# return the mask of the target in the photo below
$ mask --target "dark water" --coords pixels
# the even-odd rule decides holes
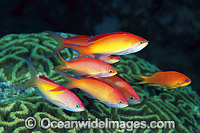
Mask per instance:
[[[200,14],[200,10],[198,10],[199,1],[191,0],[192,1],[176,0],[171,2],[164,0],[151,0],[147,2],[142,0],[140,1],[133,1],[129,0],[125,2],[121,0],[104,1],[80,0],[68,1],[62,0],[54,1],[44,0],[38,1],[32,0],[28,1],[24,0],[15,0],[7,2],[1,1],[0,2],[3,8],[0,9],[2,13],[0,17],[0,30],[1,28],[0,36],[12,33],[26,33],[41,32],[45,30],[49,30],[70,33],[89,35],[95,35],[101,33],[120,31],[130,32],[149,40],[149,46],[135,54],[158,66],[162,71],[173,70],[181,72],[192,78],[192,85],[193,89],[200,93],[198,84],[200,63],[199,59],[200,47],[200,42],[199,38],[200,30],[200,22],[198,18]]]

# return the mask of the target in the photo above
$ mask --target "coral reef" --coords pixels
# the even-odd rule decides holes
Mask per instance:
[[[1,93],[0,97],[0,101],[6,100],[8,97],[12,97],[18,95],[23,95],[16,90],[12,88],[14,84],[15,83],[19,83],[20,80],[21,84],[30,78],[27,67],[25,63],[22,59],[25,58],[31,61],[31,62],[36,69],[36,73],[38,73],[38,75],[46,75],[50,76],[52,73],[52,71],[50,71],[53,67],[59,63],[57,56],[54,57],[50,59],[45,59],[44,56],[52,52],[53,49],[54,51],[56,46],[55,46],[57,42],[49,37],[47,33],[42,33],[38,34],[13,34],[7,35],[1,38],[0,41],[0,50],[1,48],[0,55],[0,74],[1,72],[0,79],[0,89],[2,93]],[[71,59],[71,55],[75,55],[77,53],[70,51],[72,50],[66,49],[64,50],[63,51],[63,55],[65,59]],[[67,38],[68,37],[73,36],[73,34],[69,34],[59,33],[63,36]],[[33,90],[34,89],[29,89],[24,92],[23,93],[27,94],[32,92]]]
[[[14,90],[17,92],[5,93],[15,89],[11,87],[16,83],[20,82],[22,83],[29,78],[28,70],[25,64],[22,60],[22,58],[26,58],[31,61],[36,71],[36,74],[44,74],[56,82],[62,84],[64,80],[62,77],[57,75],[50,70],[53,66],[58,64],[59,60],[56,56],[50,59],[44,59],[43,57],[51,52],[55,48],[56,42],[50,38],[44,33],[40,33],[36,34],[22,34],[18,35],[14,34],[3,37],[0,41],[0,49],[4,49],[0,53],[0,66],[2,66],[0,70],[3,74],[0,89],[1,87],[0,93],[6,97],[0,104],[0,131],[19,132],[39,131],[48,132],[81,132],[85,131],[90,132],[127,132],[123,129],[70,129],[42,129],[40,125],[37,124],[35,128],[31,130],[27,129],[24,123],[26,118],[31,116],[35,118],[38,124],[41,120],[41,119],[45,117],[58,121],[86,120],[90,117],[92,121],[96,118],[103,121],[107,118],[114,121],[141,121],[145,120],[149,124],[150,121],[171,120],[175,121],[175,129],[158,129],[160,128],[152,129],[133,129],[133,132],[153,132],[151,131],[160,132],[200,132],[200,115],[198,110],[200,103],[200,97],[193,91],[191,87],[184,87],[173,90],[168,90],[166,91],[161,88],[144,85],[137,85],[131,84],[140,79],[131,76],[131,74],[148,75],[161,70],[148,62],[132,54],[130,55],[120,56],[121,61],[113,65],[121,76],[127,79],[127,80],[136,91],[140,97],[142,101],[140,104],[132,105],[122,109],[117,109],[111,108],[99,102],[96,102],[88,98],[78,89],[73,89],[72,91],[77,94],[84,104],[87,109],[86,111],[77,113],[64,110],[57,107],[37,95],[34,88],[30,88],[31,91],[21,90]],[[66,59],[70,59],[75,53],[67,49],[60,53]],[[16,98],[8,98],[12,95],[16,95]],[[66,37],[69,35],[67,34],[61,33]],[[4,97],[0,97],[1,100]]]

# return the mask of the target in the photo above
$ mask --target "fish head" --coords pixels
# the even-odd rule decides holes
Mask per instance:
[[[129,97],[126,97],[128,101],[129,105],[130,103],[131,105],[140,103],[141,101],[138,95],[136,94],[132,94],[134,95],[129,95]]]
[[[184,75],[180,78],[179,78],[178,82],[178,86],[180,86],[180,87],[189,85],[191,83],[191,79]]]
[[[145,47],[147,46],[149,41],[146,40],[138,36],[134,38],[131,44],[132,48],[131,52],[133,53],[137,52],[141,50]]]
[[[81,112],[85,110],[86,108],[82,105],[78,103],[74,104],[76,105],[70,105],[72,106],[66,105],[66,107],[62,107],[65,109],[73,112]]]
[[[99,59],[107,63],[112,64],[116,63],[116,62],[120,61],[120,59],[118,55],[111,55],[103,58],[101,58]]]
[[[116,108],[123,108],[128,106],[128,102],[126,98],[117,90],[114,90],[113,92],[108,95],[108,101],[110,102],[103,102],[106,104],[111,107]]]
[[[110,66],[106,66],[101,70],[103,71],[99,73],[97,77],[109,77],[113,76],[117,74],[117,70],[111,66],[109,65]]]
[[[93,77],[110,77],[116,75],[117,73],[116,69],[112,68],[104,68],[101,70],[98,71],[100,72],[93,74],[89,74]]]
[[[52,102],[59,106],[61,108],[65,109],[69,111],[78,112],[84,111],[85,109],[85,108],[82,102],[74,93],[69,90],[66,90],[62,93],[58,93],[56,96],[56,98],[52,99]]]

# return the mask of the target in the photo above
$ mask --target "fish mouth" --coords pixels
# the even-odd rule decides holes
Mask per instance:
[[[81,112],[86,110],[86,108],[82,108],[84,107],[80,108],[75,108],[70,111],[77,112]]]
[[[85,107],[81,107],[83,108],[79,108],[84,111],[85,110],[87,109]]]
[[[117,55],[121,55],[134,53],[140,51],[141,50],[148,45],[148,42],[146,42],[142,44],[137,44],[134,46],[125,50],[122,52],[117,54]]]
[[[141,101],[139,100],[134,100],[132,101],[136,104],[141,103]]]
[[[190,84],[192,82],[187,82],[189,83],[184,83],[178,84],[182,87],[183,86],[186,86]]]
[[[117,108],[123,108],[128,106],[128,104],[116,104],[112,107]]]
[[[132,104],[138,104],[142,102],[139,100],[130,100],[129,103]]]
[[[113,60],[108,60],[107,63],[113,63],[111,64],[118,62],[120,60],[118,59],[111,59]]]
[[[113,76],[117,74],[117,72],[115,73],[108,73],[102,74],[104,73],[98,74],[97,73],[96,77],[109,77]]]
[[[145,46],[144,47],[148,45],[148,42],[141,44]]]
[[[122,108],[127,107],[129,105],[127,104],[120,104],[119,106]]]
[[[148,42],[144,42],[146,43],[136,45],[136,46],[133,51],[135,52],[133,53],[140,51],[141,50],[148,45]]]
[[[105,104],[110,107],[117,108],[123,108],[128,106],[128,104],[111,104],[111,102],[102,102]]]

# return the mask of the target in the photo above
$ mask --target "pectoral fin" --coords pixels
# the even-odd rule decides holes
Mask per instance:
[[[59,100],[55,99],[51,99],[51,101],[55,104],[64,105],[67,104]]]
[[[48,91],[54,92],[63,91],[68,89],[68,88],[61,86],[55,88],[51,90]]]

